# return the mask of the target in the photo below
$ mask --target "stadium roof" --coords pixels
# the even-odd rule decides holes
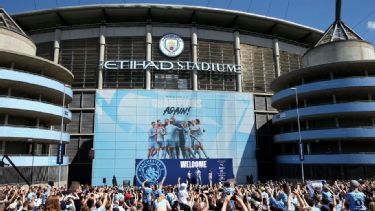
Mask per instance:
[[[102,4],[98,5],[76,6],[34,11],[12,15],[22,28],[29,32],[37,30],[54,28],[58,26],[67,26],[88,24],[115,23],[137,23],[152,22],[184,24],[192,24],[216,27],[233,28],[254,33],[263,34],[280,37],[289,40],[310,45],[314,45],[322,35],[322,31],[307,26],[280,19],[238,11],[196,6],[174,5],[150,4]]]
[[[26,35],[23,31],[15,22],[6,12],[3,8],[0,8],[0,28],[4,28],[15,32],[20,34],[26,36]]]

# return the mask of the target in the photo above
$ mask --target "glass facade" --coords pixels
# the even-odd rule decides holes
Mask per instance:
[[[72,120],[66,129],[71,135],[72,142],[66,149],[66,153],[71,157],[72,169],[91,163],[89,154],[93,146],[95,110],[95,90],[97,86],[99,59],[99,38],[88,38],[86,39],[62,40],[60,44],[59,62],[72,71],[75,76],[73,84],[74,93],[73,100],[69,106],[72,112]],[[241,44],[241,54],[242,86],[243,91],[249,93],[272,93],[270,87],[271,81],[276,77],[273,49],[265,47],[246,44]],[[259,163],[259,176],[265,176],[270,175],[269,167],[272,163],[273,156],[271,119],[276,112],[270,105],[270,95],[260,95],[256,94],[253,101],[254,111],[254,119],[257,131],[256,140],[256,152]],[[112,37],[108,36],[105,40],[104,60],[146,60],[146,37]],[[234,42],[205,39],[198,39],[197,52],[198,62],[235,64]],[[174,70],[161,70],[151,69],[151,88],[156,90],[191,90],[193,86],[191,71],[172,69]],[[145,89],[145,70],[133,70],[123,69],[107,70],[103,71],[103,89]],[[236,73],[224,73],[212,71],[198,71],[198,90],[236,91]],[[159,39],[162,37],[154,36],[152,40],[151,59],[155,61],[192,61],[192,54],[191,39],[187,37],[181,37],[184,41],[184,50],[180,56],[173,58],[164,56],[159,49]],[[281,73],[285,73],[300,67],[302,55],[281,51]],[[53,61],[53,42],[37,43],[38,50],[37,55]],[[69,177],[78,179],[78,175],[69,175]],[[52,150],[55,154],[56,150],[54,146]],[[53,127],[58,130],[59,125]],[[263,153],[259,153],[261,149]]]
[[[145,37],[131,37],[133,38],[125,37],[121,37],[119,38],[106,38],[105,55],[105,60],[145,60]],[[129,88],[127,89],[139,88],[141,89],[145,87],[145,74],[144,70],[116,69],[118,70],[114,70],[104,71],[103,80],[104,84],[104,88]]]
[[[260,92],[262,93],[267,92],[271,92],[270,87],[272,81],[276,76],[274,63],[273,56],[273,51],[271,48],[267,48],[242,44],[241,45],[241,63],[243,75],[243,91],[256,92]]]
[[[60,53],[59,64],[64,66],[71,71],[74,75],[74,80],[72,84],[72,88],[96,88],[97,86],[98,61],[99,57],[99,45],[98,38],[91,38],[89,39],[65,40],[60,41]]]
[[[201,62],[216,63],[231,64],[235,63],[234,60],[234,47],[232,42],[224,42],[208,40],[198,40],[198,61]],[[213,90],[232,91],[236,91],[236,74],[232,73],[224,73],[209,71],[198,72],[198,89],[203,90]]]

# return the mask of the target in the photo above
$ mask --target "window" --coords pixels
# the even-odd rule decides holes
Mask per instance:
[[[72,112],[72,117],[71,121],[67,126],[67,131],[70,133],[79,133],[80,116],[80,113],[78,112]]]
[[[99,53],[99,41],[95,37],[90,39],[68,40],[61,41],[60,46],[60,54],[59,63],[69,69],[74,75],[74,80],[72,84],[72,88],[96,88],[97,80],[98,65]]]
[[[299,69],[302,67],[302,55],[295,54],[284,51],[280,51],[280,64],[281,74],[284,74],[290,72],[294,70]]]
[[[95,93],[93,92],[74,92],[72,101],[69,105],[70,108],[95,108]]]
[[[249,45],[245,44],[241,44],[241,65],[243,81],[242,85],[243,87],[243,91],[254,92],[271,92],[270,85],[272,81],[275,77],[275,73],[273,55],[273,51],[271,48],[267,48]]]
[[[235,64],[234,55],[234,50],[232,42],[221,42],[209,40],[198,40],[198,61],[201,62],[216,63],[231,64]],[[198,88],[202,90],[213,90],[236,91],[236,73],[225,73],[214,71],[198,71]]]
[[[106,41],[105,60],[145,60],[145,37],[136,37],[132,38],[124,37],[119,38],[108,38]],[[103,77],[104,85],[103,83],[104,88],[144,88],[145,76],[145,70],[116,69],[118,70],[105,70]]]

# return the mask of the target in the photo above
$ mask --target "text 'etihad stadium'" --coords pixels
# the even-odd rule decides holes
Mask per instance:
[[[178,61],[177,62],[163,61],[148,61],[126,60],[121,60],[119,61],[104,61],[101,65],[104,69],[109,70],[115,70],[119,69],[130,70],[144,70],[148,69],[163,70],[171,70],[202,71],[215,71],[219,72],[240,73],[241,71],[241,65],[229,64],[212,63],[202,62]]]

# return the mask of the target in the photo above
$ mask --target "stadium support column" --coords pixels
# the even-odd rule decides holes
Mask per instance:
[[[151,61],[152,45],[152,28],[151,24],[147,24],[146,27],[146,61]],[[151,70],[152,69],[148,68],[144,71],[146,71],[146,90],[150,90],[151,88]]]
[[[105,47],[106,41],[105,37],[106,27],[105,25],[101,25],[100,28],[100,41],[99,58],[99,63],[98,80],[98,89],[102,89],[103,87],[103,65],[105,53]]]
[[[279,45],[278,40],[279,39],[275,38],[273,40],[273,52],[274,56],[275,72],[275,78],[279,77],[281,75],[280,66],[280,58]]]
[[[192,43],[192,58],[194,63],[197,63],[198,60],[197,51],[198,40],[197,35],[197,29],[196,27],[192,27],[191,41]],[[196,91],[198,91],[198,75],[197,70],[193,70],[192,79],[193,90]]]
[[[59,59],[60,43],[61,34],[61,30],[57,28],[58,29],[55,29],[54,46],[53,62],[56,63],[58,63]]]
[[[236,65],[241,65],[241,60],[240,55],[241,57],[240,50],[240,40],[239,33],[240,32],[236,31],[234,33],[234,41],[235,57],[235,61]],[[242,74],[241,72],[237,72],[237,76],[236,74],[237,80],[236,78],[237,84],[236,82],[237,90],[238,92],[242,92]]]

